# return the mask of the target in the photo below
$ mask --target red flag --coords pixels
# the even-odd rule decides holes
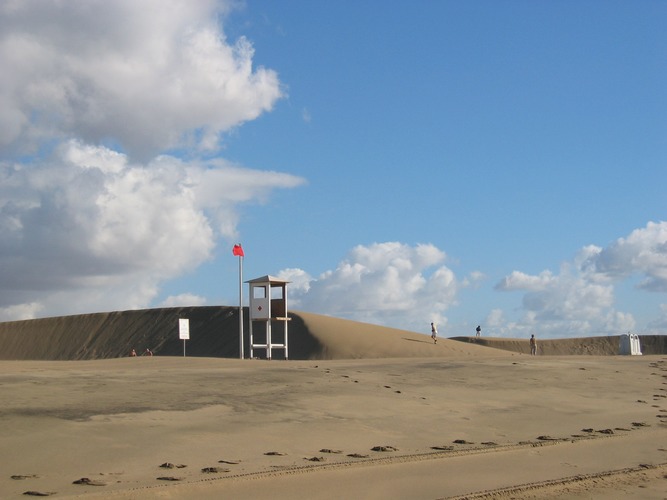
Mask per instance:
[[[233,255],[235,256],[244,257],[244,252],[242,247],[241,244],[235,244],[233,247]]]

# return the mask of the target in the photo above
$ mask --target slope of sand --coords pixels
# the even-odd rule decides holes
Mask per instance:
[[[294,313],[290,325],[290,351],[300,361],[227,359],[238,355],[238,315],[232,308],[181,308],[111,313],[0,324],[0,351],[6,359],[0,362],[0,471],[0,498],[17,498],[27,492],[59,498],[282,499],[379,498],[383,499],[488,498],[616,498],[665,499],[667,485],[667,355],[613,356],[605,350],[613,339],[566,339],[553,344],[565,354],[577,353],[582,344],[590,345],[586,356],[524,355],[524,339],[439,339],[437,345],[426,335],[303,313]],[[176,326],[180,314],[191,318],[190,356],[183,357]],[[156,351],[157,356],[130,358],[125,355],[131,347],[141,350],[145,345]]]
[[[396,498],[664,498],[667,485],[667,356],[532,357],[508,354],[495,357],[448,356],[441,358],[275,361],[164,357],[85,361],[0,361],[0,456],[4,457],[0,479],[0,498],[19,498],[24,492],[53,493],[55,498],[177,498],[181,499]],[[72,484],[86,477],[89,484]]]
[[[174,308],[114,312],[0,323],[0,359],[69,360],[102,359],[126,357],[133,348],[140,354],[147,348],[159,356],[182,356],[184,345],[179,338],[178,319],[182,317],[190,319],[190,337],[185,346],[187,356],[239,358],[239,331],[238,308],[224,307],[184,307]],[[291,312],[289,326],[289,359],[339,359],[405,357],[428,357],[463,354],[479,356],[493,349],[478,345],[468,345],[441,338],[435,346],[428,335],[308,313]],[[244,327],[244,354],[249,357],[249,330],[247,322]],[[274,358],[284,356],[282,351],[274,351]],[[265,356],[264,351],[258,350],[254,354],[259,357]],[[247,309],[244,316],[247,321]]]

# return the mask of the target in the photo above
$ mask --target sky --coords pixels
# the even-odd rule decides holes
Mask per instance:
[[[243,244],[243,281],[270,274],[287,281],[288,308],[428,333],[434,320],[441,336],[472,335],[479,324],[485,336],[550,338],[667,332],[667,1],[394,0],[390,1],[237,0],[0,0],[0,321],[121,310],[188,305],[239,305],[239,259],[231,254],[234,243]]]

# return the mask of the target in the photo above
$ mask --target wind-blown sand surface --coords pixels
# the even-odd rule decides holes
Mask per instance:
[[[55,498],[172,499],[343,498],[395,499],[478,498],[618,498],[665,499],[667,493],[667,355],[623,356],[532,356],[480,345],[476,342],[441,339],[435,346],[428,336],[304,314],[300,317],[314,351],[329,359],[275,361],[169,356],[64,361],[30,360],[0,360],[0,470],[0,498],[24,498],[23,493],[50,494]],[[41,345],[38,350],[61,356],[54,346]],[[41,342],[53,343],[43,329]],[[61,350],[71,349],[60,335]],[[22,345],[14,336],[11,345]]]

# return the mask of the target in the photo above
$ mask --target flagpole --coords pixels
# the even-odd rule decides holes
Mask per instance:
[[[242,262],[243,258],[243,255],[239,255],[239,315],[240,349],[240,359],[244,359],[244,347],[243,316],[243,309],[242,290],[243,268]]]

